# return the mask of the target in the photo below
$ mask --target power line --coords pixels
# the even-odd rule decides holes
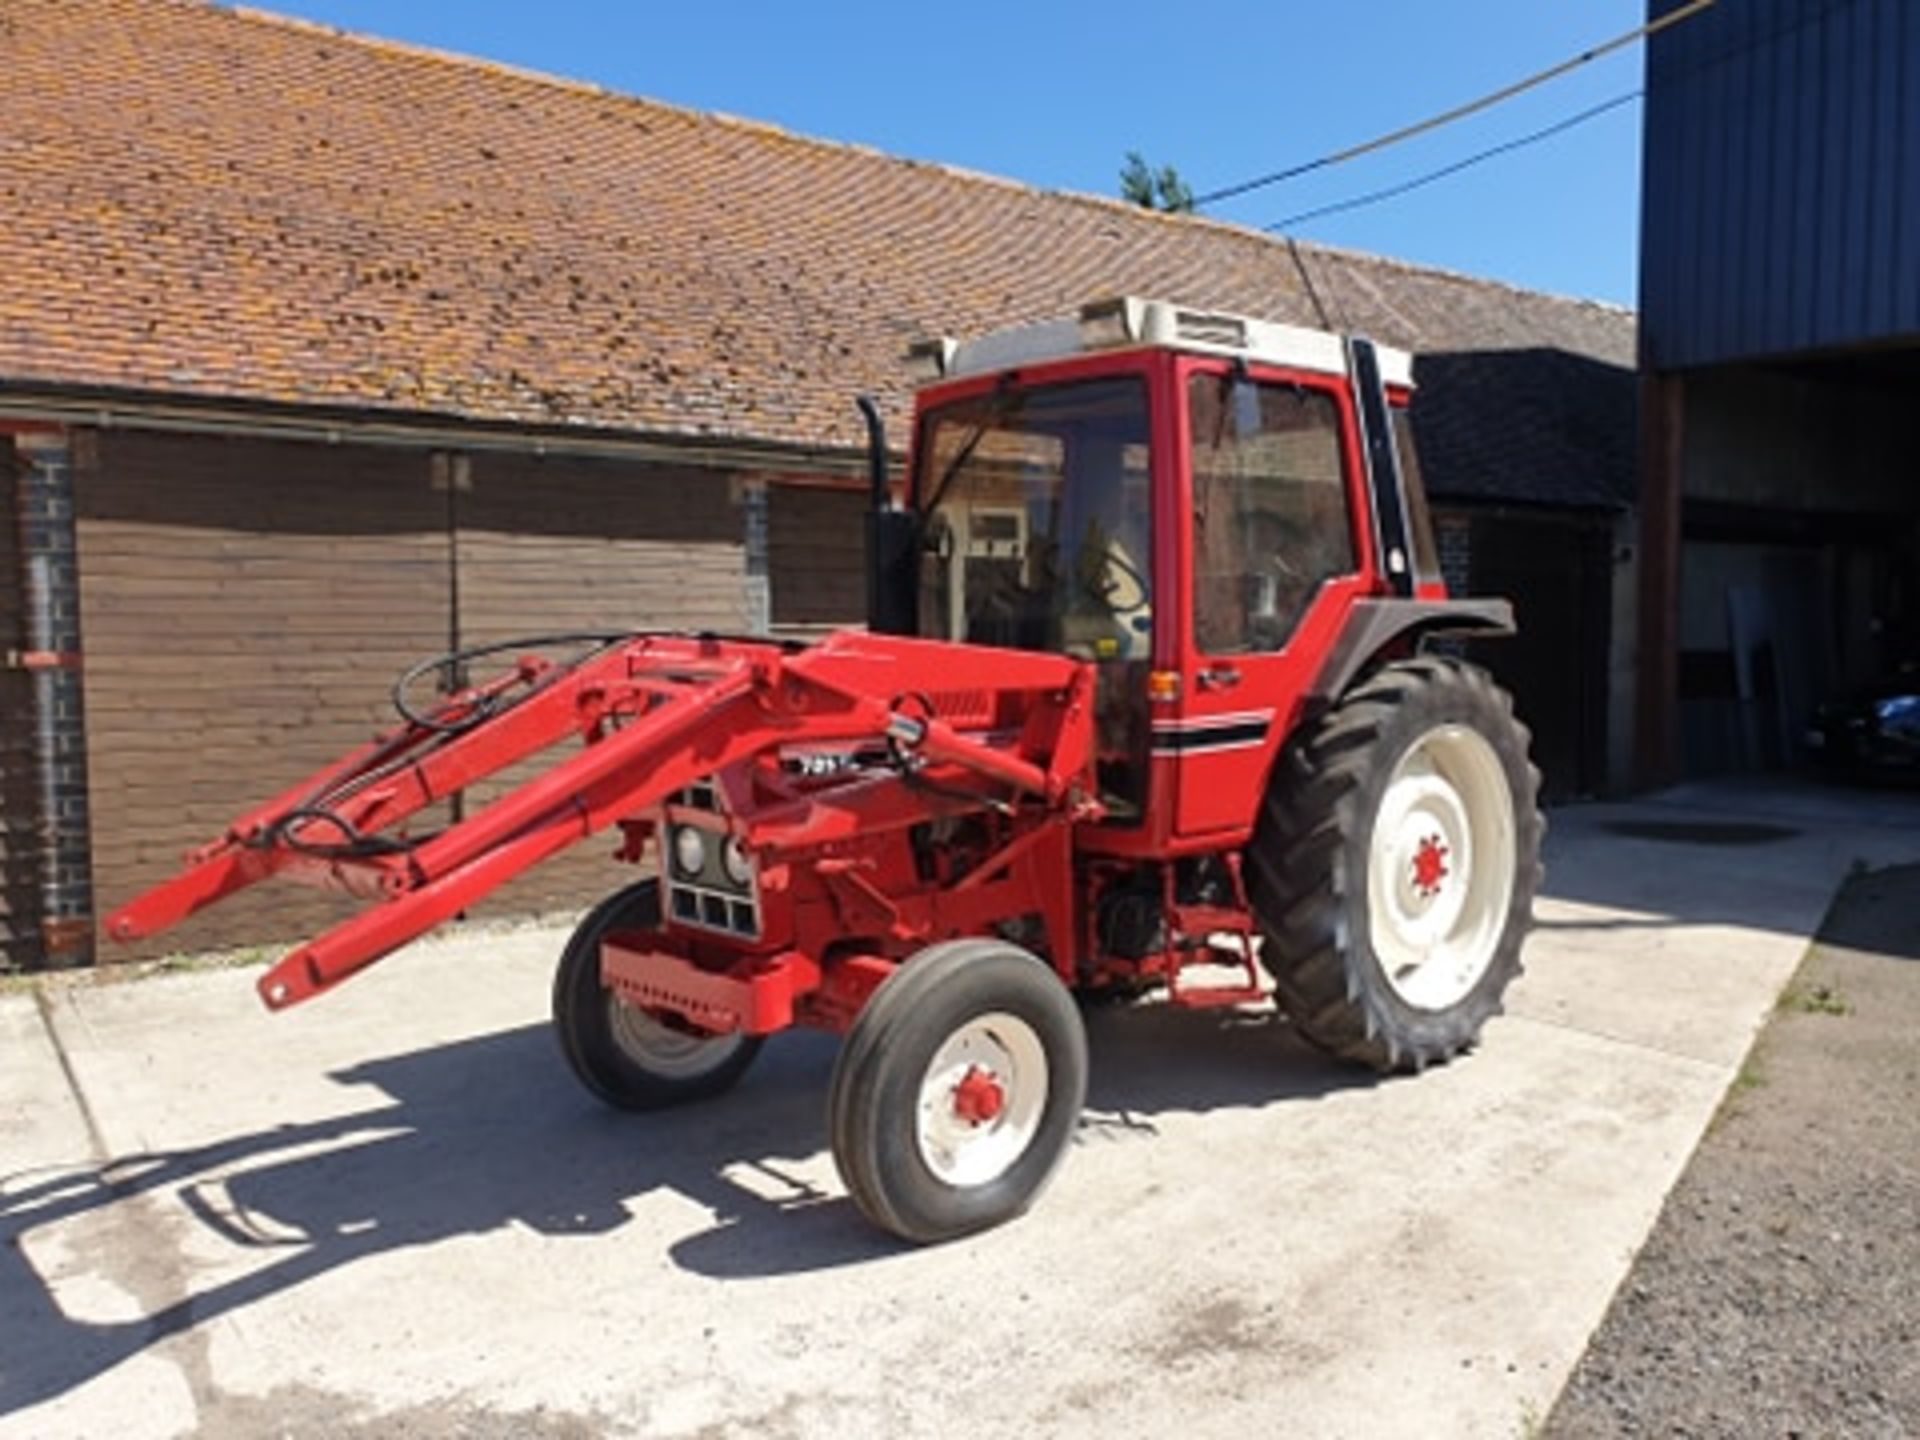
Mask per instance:
[[[1644,95],[1645,91],[1637,90],[1613,98],[1549,126],[1396,185],[1297,214],[1264,227],[1267,231],[1278,231],[1315,219],[1393,198],[1496,157],[1552,137]],[[1860,0],[1828,0],[1812,14],[1802,13],[1756,35],[1751,36],[1670,76],[1669,84],[1695,77],[1792,33],[1825,21],[1832,14]]]
[[[1369,154],[1475,114],[1558,77],[1607,54],[1662,31],[1712,7],[1719,0],[1691,0],[1658,19],[1480,97],[1358,145],[1195,197],[1193,205],[1196,209]]]
[[[1311,220],[1363,207],[1396,197],[1500,156],[1555,136],[1642,97],[1645,92],[1635,89],[1579,112],[1549,126],[1476,153],[1456,162],[1406,181],[1343,201],[1318,207],[1263,227],[1270,231],[1283,231]]]

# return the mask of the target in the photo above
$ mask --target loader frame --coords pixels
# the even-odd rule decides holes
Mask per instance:
[[[220,839],[192,855],[184,872],[111,916],[115,939],[140,939],[271,876],[370,900],[364,911],[293,951],[263,976],[258,989],[270,1008],[284,1008],[327,990],[561,850],[618,826],[617,858],[640,863],[672,797],[713,776],[730,798],[719,824],[753,854],[767,914],[751,942],[684,936],[678,948],[624,948],[606,969],[610,986],[708,1029],[766,1033],[802,1017],[838,1027],[857,1006],[863,982],[828,986],[829,970],[862,945],[880,957],[1018,916],[1037,915],[1056,955],[1072,956],[1071,825],[1101,812],[1089,789],[1091,680],[1086,667],[1062,657],[1000,653],[970,657],[922,640],[846,634],[804,651],[754,640],[656,635],[603,644],[570,665],[529,657],[495,683],[459,694],[232,823]],[[406,823],[465,790],[568,739],[584,742],[576,753],[449,829],[410,838]],[[959,877],[915,865],[909,831],[960,814],[989,816],[997,845]],[[810,777],[784,761],[810,754],[836,758],[864,752],[883,759]]]

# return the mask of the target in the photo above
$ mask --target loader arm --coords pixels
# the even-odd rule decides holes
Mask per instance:
[[[184,871],[111,914],[107,933],[125,942],[156,934],[270,876],[340,890],[373,902],[356,915],[291,952],[263,976],[258,988],[269,1008],[284,1008],[330,988],[560,851],[728,767],[786,745],[886,742],[927,762],[960,768],[1051,810],[1091,815],[1091,670],[1063,656],[967,651],[943,644],[847,632],[796,654],[770,643],[673,636],[637,636],[563,668],[531,657],[494,685],[450,697],[435,713],[405,723],[231,824],[219,839],[191,854]],[[570,738],[585,741],[541,773],[436,835],[412,841],[398,832],[408,818]],[[983,715],[1011,696],[1025,721],[1015,737],[975,738],[944,719],[942,696]]]

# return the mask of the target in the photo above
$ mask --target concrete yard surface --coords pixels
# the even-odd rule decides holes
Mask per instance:
[[[812,1034],[778,1037],[730,1097],[663,1116],[619,1116],[596,1107],[566,1073],[545,1024],[557,931],[441,935],[326,997],[278,1017],[258,1008],[249,971],[216,971],[123,984],[49,984],[0,1003],[0,1435],[814,1436],[987,1434],[1516,1436],[1546,1413],[1841,880],[1853,867],[1920,860],[1920,797],[1756,784],[1683,788],[1646,803],[1573,807],[1551,815],[1548,888],[1522,980],[1476,1054],[1418,1077],[1380,1081],[1321,1060],[1269,1014],[1176,1012],[1155,1004],[1092,1013],[1093,1086],[1077,1142],[1058,1179],[1021,1222],[956,1244],[915,1251],[872,1232],[846,1199],[825,1149],[824,1100],[835,1042]]]
[[[1848,881],[1676,1187],[1544,1428],[1549,1440],[1612,1440],[1616,1437],[1833,1436],[1911,1440],[1920,1424],[1920,1155],[1920,865],[1870,871]]]

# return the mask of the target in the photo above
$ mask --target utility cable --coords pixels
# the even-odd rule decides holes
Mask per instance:
[[[1196,209],[1375,152],[1439,128],[1503,102],[1613,52],[1680,23],[1714,6],[1719,0],[1690,0],[1666,15],[1498,89],[1433,116],[1356,145],[1293,166],[1200,195],[1192,203]]]
[[[1385,188],[1299,213],[1264,227],[1268,231],[1283,231],[1312,220],[1382,202],[1450,176],[1502,155],[1545,140],[1578,126],[1642,97],[1644,92],[1637,89],[1617,96],[1546,127],[1476,153],[1446,166]]]
[[[1497,157],[1564,132],[1645,95],[1645,90],[1635,90],[1609,99],[1544,128],[1516,138],[1401,183],[1287,217],[1262,228],[1276,233],[1309,221],[1393,198]],[[1859,0],[1829,0],[1818,11],[1802,14],[1690,66],[1670,78],[1673,83],[1705,73],[1793,32],[1825,21],[1833,13]]]

